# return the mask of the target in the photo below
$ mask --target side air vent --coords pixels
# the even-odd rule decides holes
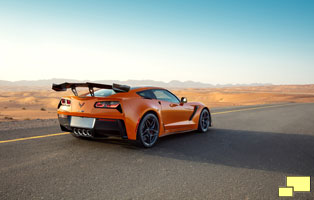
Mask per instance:
[[[199,106],[196,106],[195,105],[194,110],[189,120],[191,121],[195,115]]]

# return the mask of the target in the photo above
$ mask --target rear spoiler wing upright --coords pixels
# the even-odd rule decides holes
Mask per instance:
[[[108,89],[112,89],[116,92],[127,92],[130,90],[130,86],[117,84],[113,83],[112,85],[103,84],[86,82],[87,83],[72,83],[64,82],[66,83],[58,84],[54,84],[53,82],[52,88],[53,90],[58,91],[66,91],[70,87],[75,96],[79,96],[78,95],[76,88],[79,87],[88,87],[91,96],[94,96],[94,88]]]

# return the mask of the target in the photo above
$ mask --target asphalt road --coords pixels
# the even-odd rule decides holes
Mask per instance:
[[[256,106],[213,109],[213,127],[206,133],[189,133],[173,135],[162,138],[154,148],[148,149],[138,148],[125,141],[116,139],[96,140],[83,140],[75,138],[68,134],[18,141],[0,143],[0,199],[238,199],[278,199],[278,186],[285,186],[285,176],[311,176],[311,192],[303,193],[295,193],[293,199],[314,199],[314,104],[287,104],[278,106]],[[5,141],[13,139],[44,135],[61,132],[57,126],[51,127],[0,131],[0,141]]]

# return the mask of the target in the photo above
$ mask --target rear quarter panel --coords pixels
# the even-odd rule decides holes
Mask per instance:
[[[162,121],[160,115],[160,105],[157,100],[153,99],[146,99],[139,97],[138,98],[134,98],[124,99],[122,108],[124,112],[125,116],[125,123],[128,136],[129,139],[134,140],[136,139],[138,125],[141,119],[147,112],[152,111],[156,113],[159,120],[160,128],[160,134],[164,133],[163,132],[163,130]]]

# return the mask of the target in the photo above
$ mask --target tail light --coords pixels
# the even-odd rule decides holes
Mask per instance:
[[[61,101],[61,105],[66,106],[70,106],[71,104],[71,100],[67,99],[63,99],[62,97]]]
[[[107,108],[111,109],[110,108],[114,109],[118,107],[120,104],[118,101],[102,101],[100,102],[96,102],[94,106],[96,108]]]

